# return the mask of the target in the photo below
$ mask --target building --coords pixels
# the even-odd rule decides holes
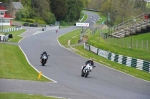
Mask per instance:
[[[21,0],[18,1],[20,2],[12,2],[12,0],[10,0],[7,6],[8,11],[13,18],[15,19],[16,17],[16,13],[20,10],[24,8],[21,2]]]
[[[11,15],[7,14],[6,11],[7,11],[5,7],[4,6],[0,6],[0,26],[5,26],[3,25],[11,26],[12,25],[12,21],[13,17],[12,19]],[[1,2],[0,1],[0,3],[1,3]]]

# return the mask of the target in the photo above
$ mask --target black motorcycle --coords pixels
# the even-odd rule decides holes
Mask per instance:
[[[43,54],[41,58],[41,63],[43,67],[46,63],[48,59],[48,56],[50,55]]]

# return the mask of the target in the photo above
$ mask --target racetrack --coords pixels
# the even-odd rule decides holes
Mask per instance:
[[[64,48],[57,42],[57,38],[61,35],[74,30],[78,28],[73,26],[73,27],[66,28],[58,30],[58,33],[55,32],[55,30],[47,31],[44,32],[39,34],[34,35],[28,34],[22,36],[26,37],[19,43],[20,46],[23,50],[31,64],[37,69],[42,72],[46,76],[55,80],[59,83],[58,84],[62,85],[77,92],[78,93],[86,95],[86,97],[84,98],[72,93],[70,96],[68,92],[68,97],[72,98],[73,99],[150,99],[150,83],[133,77],[117,71],[106,67],[96,63],[94,64],[97,66],[90,74],[88,78],[84,78],[80,76],[80,72],[81,66],[85,63],[86,59],[78,55],[77,55],[71,51]],[[45,49],[49,55],[49,59],[46,65],[47,66],[41,66],[40,59],[40,55]],[[95,20],[98,20],[99,16],[95,14],[90,12],[84,12],[87,13],[89,17],[87,21],[85,22],[89,22],[91,26]],[[62,97],[64,92],[60,93]]]

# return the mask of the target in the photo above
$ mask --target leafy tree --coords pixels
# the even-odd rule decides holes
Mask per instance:
[[[21,18],[25,18],[29,17],[29,13],[27,9],[28,8],[26,8],[19,10],[16,14],[16,18],[17,20],[21,20]]]
[[[92,0],[90,0],[82,0],[84,8],[85,6],[86,8],[91,1]]]
[[[104,14],[105,16],[109,15],[107,14],[110,13],[110,19],[111,19],[109,23],[113,25],[113,24],[117,24],[132,18],[134,17],[132,16],[136,16],[141,14],[146,11],[146,2],[143,0],[107,0],[103,2],[102,1],[102,6],[100,8],[100,12]]]
[[[9,0],[1,0],[0,2],[7,2],[11,0]]]
[[[87,8],[98,10],[103,4],[103,3],[107,1],[108,0],[93,0],[91,1],[87,4]]]
[[[57,21],[60,21],[64,19],[65,18],[68,11],[67,6],[67,2],[66,1],[68,0],[50,0],[51,4],[50,2],[51,9],[55,16]]]
[[[148,12],[145,10],[147,10],[146,6],[146,2],[143,0],[136,0],[138,1],[134,2],[134,8],[135,14],[137,13]]]
[[[82,0],[67,0],[68,6],[68,12],[66,17],[67,21],[71,21],[78,20],[80,18],[80,14],[83,9],[83,5],[84,7],[83,2]]]

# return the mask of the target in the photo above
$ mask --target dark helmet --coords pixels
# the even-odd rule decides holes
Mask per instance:
[[[44,53],[46,53],[45,49],[43,52]]]

